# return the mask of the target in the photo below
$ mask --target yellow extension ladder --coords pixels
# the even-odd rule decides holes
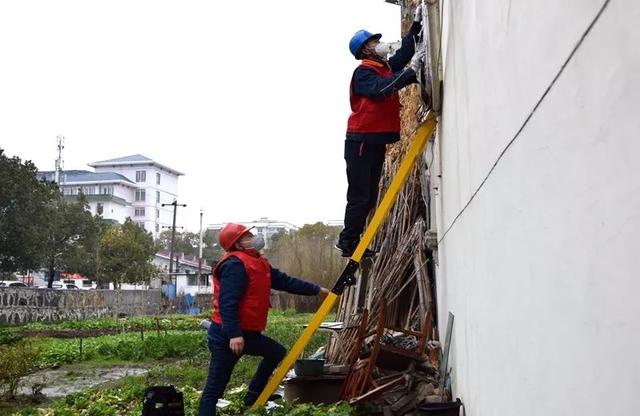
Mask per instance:
[[[437,122],[434,114],[430,113],[425,121],[418,127],[416,135],[389,188],[385,194],[372,219],[366,229],[364,235],[339,278],[319,308],[313,316],[310,322],[277,369],[251,409],[264,406],[268,399],[275,391],[291,367],[301,354],[315,332],[331,310],[339,297],[347,286],[355,284],[356,280],[355,275],[365,250],[371,243],[394,203],[398,194],[406,182],[414,164],[435,129]]]

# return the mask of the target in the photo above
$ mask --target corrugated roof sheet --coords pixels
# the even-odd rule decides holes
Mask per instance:
[[[97,164],[121,163],[126,162],[152,162],[152,160],[140,154],[134,154],[136,155],[131,155],[123,157],[112,159],[93,162],[92,165]]]
[[[83,170],[68,170],[61,172],[63,176],[60,181],[64,183],[69,182],[73,183],[78,182],[84,182],[88,183],[102,181],[123,181],[135,185],[135,183],[131,181],[124,176],[120,174],[112,172],[94,172]],[[54,181],[54,171],[43,171],[38,173],[38,177],[42,179],[43,178],[49,181]]]

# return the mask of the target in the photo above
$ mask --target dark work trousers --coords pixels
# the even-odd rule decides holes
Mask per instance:
[[[357,244],[364,229],[367,217],[371,211],[376,206],[379,189],[379,183],[385,157],[386,145],[365,143],[346,139],[344,156],[346,161],[346,167],[348,183],[347,198],[344,221],[344,228],[340,235],[340,243],[348,246]]]
[[[208,374],[204,389],[202,393],[199,408],[199,416],[209,416],[216,415],[216,402],[221,398],[228,383],[234,367],[239,357],[229,349],[229,338],[223,334],[220,325],[212,323],[208,331],[208,345],[211,355]],[[247,396],[248,401],[252,404],[265,387],[269,378],[286,353],[285,348],[277,342],[270,338],[263,335],[259,332],[249,331],[243,331],[243,336],[245,343],[243,354],[263,357],[254,376],[249,385]]]

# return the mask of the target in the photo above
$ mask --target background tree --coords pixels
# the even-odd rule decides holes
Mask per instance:
[[[123,225],[115,224],[108,227],[103,233],[100,239],[99,246],[100,257],[98,278],[100,283],[112,282],[115,288],[120,288],[122,283],[148,283],[154,277],[158,276],[158,269],[151,262],[156,251],[156,247],[151,235],[147,233],[128,218]]]
[[[69,273],[78,273],[84,275],[92,280],[96,280],[99,272],[98,268],[99,262],[99,244],[100,238],[105,229],[109,226],[109,223],[104,221],[100,216],[93,216],[91,222],[87,220],[83,232],[78,235],[78,239],[66,251],[62,253],[60,263],[65,266],[65,271]]]
[[[183,253],[189,255],[198,255],[199,235],[195,233],[187,231],[181,232],[176,231],[175,236],[174,253]],[[158,236],[156,240],[160,249],[165,250],[170,250],[171,246],[171,230],[163,230]]]
[[[298,230],[286,233],[278,233],[272,237],[270,247],[265,254],[275,267],[289,274],[313,281],[326,287],[331,287],[343,269],[345,261],[337,250],[333,248],[341,229],[340,227],[328,226],[320,222],[315,224],[307,224]]]
[[[197,256],[199,253],[199,233],[193,232],[186,231],[182,232],[176,232],[175,239],[174,253],[184,253],[188,255]],[[217,260],[225,253],[218,245],[218,232],[213,230],[206,230],[203,234],[203,258],[210,262]],[[171,240],[171,230],[165,230],[160,233],[156,239],[156,243],[158,250],[170,250]]]
[[[51,288],[56,270],[63,270],[67,272],[79,272],[90,273],[96,269],[95,259],[94,255],[100,230],[99,219],[93,217],[89,210],[86,200],[81,193],[75,201],[67,201],[58,193],[45,209],[47,220],[46,226],[42,228],[41,237],[44,241],[44,246],[42,252],[41,263],[49,270],[48,287]]]
[[[224,255],[224,251],[218,243],[219,231],[217,230],[206,230],[203,234],[203,258],[212,263],[216,262]]]
[[[48,217],[49,213],[48,207],[51,202],[60,196],[59,190],[54,183],[39,181],[36,175],[37,169],[33,163],[29,161],[22,162],[18,157],[8,158],[0,148],[0,271],[9,271],[36,269],[41,265],[45,241],[43,237],[43,232],[49,221]]]

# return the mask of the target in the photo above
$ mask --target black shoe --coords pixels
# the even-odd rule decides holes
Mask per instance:
[[[335,245],[335,248],[341,252],[342,257],[351,257],[355,248],[357,246],[351,243],[339,242]]]
[[[335,245],[335,248],[341,251],[343,257],[351,257],[357,246],[357,244],[345,244],[340,242]],[[365,249],[363,254],[363,258],[369,258],[377,256],[377,252],[369,249]]]

